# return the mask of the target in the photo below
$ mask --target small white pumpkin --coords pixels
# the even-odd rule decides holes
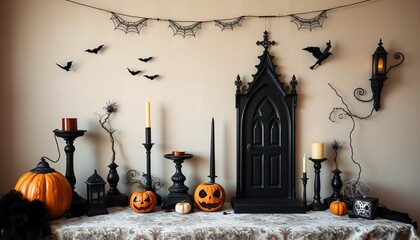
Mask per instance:
[[[175,206],[175,211],[182,214],[186,214],[190,212],[191,210],[191,204],[187,202],[183,201],[178,203]]]

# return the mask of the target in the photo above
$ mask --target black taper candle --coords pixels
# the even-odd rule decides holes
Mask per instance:
[[[214,128],[214,118],[212,118],[211,129],[211,138],[210,155],[210,173],[209,177],[210,179],[210,183],[215,183],[215,178],[217,177],[215,174],[215,149]]]

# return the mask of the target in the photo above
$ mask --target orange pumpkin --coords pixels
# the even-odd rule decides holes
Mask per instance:
[[[225,201],[225,192],[222,186],[216,183],[202,183],[195,189],[194,196],[194,201],[198,208],[203,211],[210,212],[216,211],[220,210],[223,206]]]
[[[329,208],[331,213],[335,215],[339,215],[341,216],[346,214],[347,212],[347,205],[346,203],[342,201],[337,200],[332,202],[331,203]]]
[[[16,184],[14,189],[21,192],[25,198],[31,201],[37,199],[44,203],[49,213],[52,220],[58,218],[68,211],[72,202],[72,190],[69,182],[62,174],[49,167],[48,163],[42,158],[41,161],[37,166],[37,167],[22,175]]]
[[[146,213],[151,212],[155,209],[157,202],[157,198],[155,193],[151,191],[147,191],[143,192],[144,191],[139,191],[133,193],[130,198],[130,208],[134,211],[138,213]]]

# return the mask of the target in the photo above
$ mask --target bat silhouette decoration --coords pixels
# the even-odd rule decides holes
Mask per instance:
[[[68,70],[69,72],[72,65],[72,61],[69,61],[65,66],[59,65],[61,64],[56,63],[56,65],[68,72]]]
[[[105,46],[103,44],[97,47],[98,48],[90,49],[86,49],[85,52],[96,54]]]
[[[136,71],[134,70],[130,70],[128,67],[127,69],[131,74],[132,75],[134,76],[140,73],[142,71],[140,70]]]
[[[143,62],[148,62],[148,61],[153,59],[153,57],[149,57],[145,58],[139,58],[137,59]]]
[[[145,75],[143,76],[149,79],[149,80],[153,80],[158,77],[160,76],[158,75]]]
[[[316,65],[320,66],[323,61],[327,59],[330,55],[334,55],[333,54],[329,52],[330,48],[332,47],[331,45],[331,41],[329,40],[330,41],[326,43],[327,47],[321,52],[320,48],[318,47],[307,47],[302,50],[304,50],[309,52],[312,53],[315,58],[317,58],[317,60],[315,64],[310,67],[310,69],[314,69]]]

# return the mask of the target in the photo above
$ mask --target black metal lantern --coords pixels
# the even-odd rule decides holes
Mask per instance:
[[[374,108],[377,112],[378,111],[380,107],[380,97],[383,86],[383,82],[387,79],[386,75],[387,71],[387,56],[388,54],[382,45],[382,40],[380,39],[378,46],[376,50],[372,56],[372,70],[371,87],[373,95],[374,104]]]
[[[382,79],[383,82],[386,78],[387,68],[387,56],[388,54],[382,45],[383,45],[381,38],[378,44],[378,45],[378,46],[376,50],[372,56],[372,79]]]
[[[372,113],[374,108],[377,112],[380,107],[380,103],[381,93],[383,86],[384,82],[387,78],[387,73],[393,68],[398,66],[404,62],[405,57],[403,53],[399,52],[395,52],[394,58],[398,60],[401,59],[400,62],[388,68],[387,67],[387,57],[388,53],[387,52],[382,45],[383,45],[381,38],[378,45],[378,46],[372,56],[372,76],[370,80],[371,82],[372,98],[368,100],[365,100],[359,97],[365,94],[365,90],[361,88],[356,88],[354,91],[354,97],[358,100],[362,102],[369,102],[373,100],[373,106]]]
[[[87,186],[87,194],[88,208],[87,215],[90,216],[100,215],[104,214],[108,214],[108,212],[105,205],[105,186],[106,182],[103,179],[103,178],[98,175],[96,169],[94,173],[94,174],[90,176],[86,182]]]

